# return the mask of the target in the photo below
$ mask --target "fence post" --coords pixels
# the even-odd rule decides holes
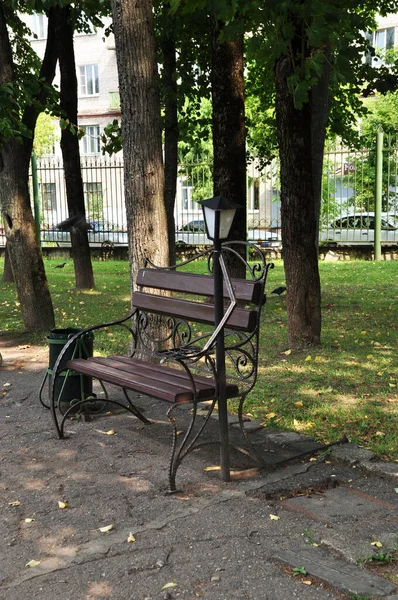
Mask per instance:
[[[34,152],[32,152],[31,161],[32,176],[33,198],[34,210],[35,228],[37,241],[40,247],[41,245],[40,217],[40,211],[39,192],[38,188],[37,165],[37,161],[36,156]]]
[[[376,137],[376,168],[375,177],[376,181],[375,192],[375,225],[374,248],[374,261],[381,261],[381,222],[382,200],[382,186],[383,164],[383,132],[377,132]]]

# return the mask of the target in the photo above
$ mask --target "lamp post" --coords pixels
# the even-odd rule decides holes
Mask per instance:
[[[220,459],[222,480],[230,481],[229,444],[227,403],[226,394],[226,373],[225,358],[224,325],[230,313],[224,315],[224,308],[223,279],[228,277],[221,255],[221,247],[222,241],[227,239],[236,211],[241,206],[221,196],[217,196],[200,202],[203,212],[207,236],[212,240],[214,245],[213,254],[214,305],[215,323],[215,330],[218,331],[216,338],[216,369],[218,384],[218,410],[220,441]]]

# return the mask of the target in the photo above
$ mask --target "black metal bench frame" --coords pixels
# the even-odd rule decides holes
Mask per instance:
[[[176,492],[176,472],[185,456],[200,445],[198,441],[207,424],[220,397],[216,355],[217,335],[214,325],[214,303],[207,301],[214,293],[212,266],[214,248],[210,248],[190,259],[171,268],[159,268],[147,261],[145,268],[139,271],[136,282],[138,290],[133,293],[131,312],[120,319],[86,328],[75,335],[66,343],[53,369],[50,404],[52,417],[59,438],[64,437],[64,426],[67,418],[85,403],[93,403],[93,397],[78,400],[65,411],[60,412],[55,393],[56,380],[61,374],[78,373],[98,379],[102,386],[107,382],[123,389],[126,404],[107,396],[107,401],[127,410],[146,424],[151,423],[131,401],[127,391],[131,390],[170,403],[167,414],[173,430],[171,454],[169,466],[169,491]],[[225,325],[223,329],[226,369],[226,385],[222,392],[225,398],[239,398],[238,414],[241,431],[249,445],[251,455],[259,462],[261,458],[249,439],[244,427],[243,407],[247,394],[252,390],[257,378],[261,310],[265,300],[264,290],[268,271],[274,265],[267,262],[257,246],[241,242],[227,242],[222,245],[222,257],[229,255],[245,264],[246,279],[233,279],[224,281],[223,293],[225,300]],[[90,332],[110,327],[124,327],[131,337],[131,356],[122,356],[80,358],[76,356],[66,359],[70,347]],[[183,404],[192,404],[191,421],[180,442],[174,411]],[[208,275],[199,275],[178,271],[197,258],[207,259]],[[206,415],[200,423],[197,418],[198,402],[209,401]],[[154,340],[154,320],[159,330],[163,333]],[[243,256],[249,251],[252,259],[249,263]],[[209,330],[197,332],[198,324]],[[175,297],[188,294],[188,298]]]

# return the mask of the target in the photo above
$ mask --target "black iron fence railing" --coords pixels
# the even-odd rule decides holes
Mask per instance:
[[[398,146],[393,138],[385,137],[376,144],[372,143],[360,151],[339,147],[332,148],[326,152],[324,162],[320,227],[320,244],[353,245],[372,245],[379,239],[382,245],[398,245]],[[101,155],[83,156],[81,162],[87,218],[92,227],[89,231],[89,241],[91,245],[127,245],[127,227],[124,197],[123,162],[122,157],[105,157]],[[281,245],[279,163],[275,160],[260,171],[254,163],[248,164],[247,181],[247,214],[248,240],[272,247]],[[176,241],[179,246],[208,244],[199,201],[212,195],[212,169],[208,162],[200,161],[179,166],[175,208]],[[36,218],[39,225],[42,245],[70,245],[69,233],[58,231],[55,225],[68,217],[65,183],[62,162],[58,157],[46,157],[36,161],[37,184],[34,191],[31,177],[32,203],[36,191]],[[5,244],[4,230],[0,227],[0,246]]]

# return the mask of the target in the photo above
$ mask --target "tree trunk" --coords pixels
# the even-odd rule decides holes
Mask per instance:
[[[134,289],[138,269],[142,267],[146,258],[161,266],[165,266],[169,263],[167,222],[164,204],[164,183],[160,107],[159,78],[157,67],[152,8],[152,0],[144,0],[139,3],[126,0],[112,0],[112,7],[121,101],[125,193],[126,211],[129,241],[131,284]]]
[[[241,205],[242,209],[238,210],[230,232],[229,239],[246,240],[247,231],[246,212],[246,150],[245,146],[246,136],[244,101],[243,55],[244,48],[243,35],[234,41],[220,42],[219,37],[221,29],[217,22],[213,30],[211,83],[212,91],[212,105],[213,109],[212,118],[214,162],[213,180],[215,196],[221,195]],[[234,276],[241,277],[245,276],[244,264],[235,260],[229,267]]]
[[[25,328],[31,330],[47,331],[55,326],[54,314],[41,253],[36,237],[35,226],[30,201],[28,183],[33,134],[39,110],[37,104],[45,103],[47,92],[45,87],[40,82],[37,96],[25,107],[22,118],[24,126],[32,132],[32,138],[23,138],[23,143],[17,143],[14,139],[2,140],[0,151],[0,205],[5,226],[6,239]],[[58,24],[53,9],[50,8],[47,44],[38,80],[51,84],[54,78],[57,59],[55,40],[58,32],[57,28]],[[11,44],[9,40],[4,12],[0,4],[0,84],[12,82],[14,78]]]
[[[60,11],[61,34],[58,40],[59,44],[59,61],[61,80],[60,94],[61,108],[64,112],[71,125],[77,127],[77,116],[78,112],[77,99],[77,88],[76,69],[73,40],[74,28],[70,20],[70,5],[56,9]],[[83,217],[82,221],[85,222],[86,216],[85,211],[83,182],[81,173],[79,143],[77,135],[68,128],[63,129],[61,135],[61,145],[65,178],[67,199],[69,216],[79,215]],[[87,229],[72,227],[71,232],[71,242],[74,265],[76,289],[89,289],[94,288],[94,279],[87,233]]]
[[[293,347],[314,346],[320,343],[321,322],[320,291],[320,282],[318,266],[318,255],[319,189],[314,187],[318,174],[313,172],[313,164],[319,169],[321,164],[315,155],[312,140],[312,108],[310,103],[306,103],[301,110],[295,108],[292,95],[288,88],[287,79],[292,72],[291,57],[281,57],[277,62],[275,68],[276,100],[276,114],[280,161],[281,197],[281,216],[284,264],[287,289],[288,329],[289,346]]]
[[[6,244],[5,248],[4,259],[4,267],[2,281],[5,282],[12,283],[14,282],[14,278],[12,270],[12,267],[9,255],[8,249]]]
[[[162,85],[164,97],[164,128],[165,184],[164,201],[166,210],[169,245],[170,264],[175,264],[176,260],[175,229],[175,220],[174,216],[176,192],[178,163],[178,141],[179,137],[178,124],[177,95],[176,58],[176,48],[174,31],[175,23],[175,19],[169,15],[170,5],[166,3],[163,10],[163,26],[161,46],[163,57],[163,70]]]
[[[34,221],[30,203],[28,184],[28,176],[31,151],[31,143],[22,145],[13,140],[8,140],[7,149],[1,148],[2,166],[0,173],[0,201],[4,218],[7,246],[9,252],[24,324],[27,330],[49,331],[55,324],[53,309],[41,253],[37,241]]]

